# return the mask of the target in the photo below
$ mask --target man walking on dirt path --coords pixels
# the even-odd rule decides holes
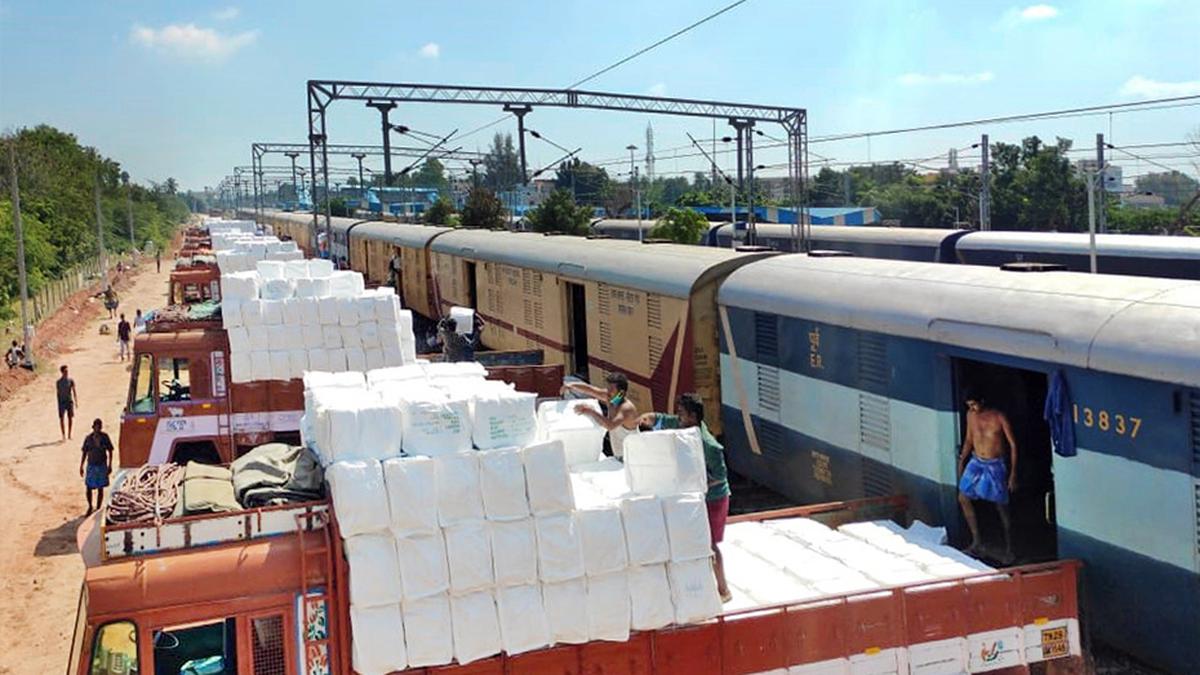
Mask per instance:
[[[70,439],[72,434],[74,411],[78,404],[75,381],[68,376],[68,365],[61,365],[60,370],[61,376],[56,382],[58,410],[62,440]]]
[[[98,418],[93,421],[92,432],[83,441],[79,471],[80,476],[84,478],[88,505],[87,516],[103,506],[104,490],[109,484],[109,479],[112,469],[112,458],[114,447],[109,436],[102,429],[102,420]],[[93,507],[92,490],[97,490],[97,500]]]
[[[130,343],[132,332],[132,326],[126,319],[122,312],[117,328],[119,352],[119,361],[126,361],[127,356],[131,358]]]
[[[161,248],[157,247],[156,246],[155,251],[156,273],[161,273]]]
[[[1010,493],[1017,489],[1016,474],[1018,451],[1010,423],[1004,413],[988,406],[983,397],[968,391],[964,397],[967,413],[967,427],[958,465],[958,499],[972,537],[972,543],[965,552],[972,554],[980,554],[982,544],[973,499],[995,503],[1002,524],[1005,544],[1004,562],[1012,561],[1011,524],[1008,504]],[[1010,461],[1005,465],[1006,448]]]

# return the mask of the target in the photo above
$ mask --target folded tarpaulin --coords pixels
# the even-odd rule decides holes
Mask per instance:
[[[317,459],[306,448],[280,443],[270,443],[256,447],[231,464],[234,491],[238,501],[246,508],[319,499],[323,497],[323,472]]]
[[[235,498],[230,471],[222,467],[201,464],[196,462],[188,462],[181,487],[182,493],[182,513],[186,515],[235,511],[242,508]]]

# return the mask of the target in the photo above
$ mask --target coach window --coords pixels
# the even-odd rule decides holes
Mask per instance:
[[[106,624],[100,628],[94,641],[90,671],[90,675],[134,675],[139,672],[138,663],[137,634],[135,625],[127,620]]]
[[[159,361],[159,373],[162,380],[160,384],[160,402],[169,402],[186,401],[191,399],[191,394],[189,368],[189,362],[187,358],[161,357]]]
[[[130,413],[139,414],[153,413],[155,404],[154,393],[154,376],[153,357],[149,354],[141,354],[138,358],[135,368],[135,376],[132,387],[129,409]]]

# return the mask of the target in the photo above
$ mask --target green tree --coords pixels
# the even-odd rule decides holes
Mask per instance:
[[[431,158],[426,160],[416,172],[411,175],[408,182],[413,186],[439,189],[444,190],[448,188],[449,183],[445,173],[445,167],[437,158]]]
[[[1109,210],[1107,215],[1109,229],[1116,232],[1136,234],[1146,234],[1187,235],[1200,236],[1200,213],[1194,209],[1187,214],[1181,227],[1177,225],[1180,213],[1178,208],[1150,208],[1118,207]]]
[[[556,189],[550,196],[527,215],[527,220],[532,230],[540,232],[561,232],[569,234],[583,235],[587,234],[592,211],[588,206],[577,206],[569,190]]]
[[[461,214],[460,221],[464,226],[490,227],[499,227],[505,224],[506,212],[501,202],[494,192],[485,187],[471,188]]]
[[[573,159],[559,165],[556,171],[555,180],[556,188],[572,191],[577,202],[581,204],[596,206],[602,205],[612,194],[612,182],[605,169],[601,168],[578,159]]]
[[[514,148],[513,138],[510,134],[495,134],[491,146],[484,158],[485,173],[484,184],[493,191],[506,191],[523,182],[520,169],[519,158]]]
[[[444,196],[439,196],[437,200],[424,212],[424,222],[428,224],[439,225],[445,225],[450,223],[451,216],[454,212],[454,206],[452,202]]]
[[[708,221],[699,213],[691,209],[670,207],[648,234],[652,238],[668,239],[677,243],[694,245],[699,243],[703,238],[709,227]]]
[[[323,213],[327,206],[332,217],[349,217],[353,215],[344,198],[335,196],[329,199],[327,205],[324,201],[321,205],[321,210]]]
[[[1200,189],[1200,182],[1179,171],[1149,173],[1135,179],[1135,190],[1139,192],[1149,192],[1163,197],[1166,205],[1171,206],[1180,206],[1192,198]]]

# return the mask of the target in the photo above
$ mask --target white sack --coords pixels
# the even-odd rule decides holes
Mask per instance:
[[[376,461],[351,460],[332,463],[326,470],[326,478],[329,482],[341,534],[346,537],[386,530],[389,523],[388,512],[380,506],[387,503],[381,465]]]
[[[443,526],[484,519],[483,505],[480,493],[480,478],[477,454],[471,451],[436,456],[434,462],[437,492],[438,522]]]
[[[665,520],[660,500],[655,497],[635,497],[624,500],[621,504],[621,509],[628,548],[628,557],[630,565],[646,565],[666,562],[670,556]]]
[[[567,644],[580,644],[589,641],[587,605],[588,597],[586,581],[582,578],[562,582],[542,585],[543,602],[553,642]]]
[[[331,372],[347,372],[346,350],[342,349],[329,349],[324,351],[326,351],[328,360],[327,369]]]
[[[607,431],[588,416],[576,413],[574,408],[581,404],[587,406],[599,414],[600,410],[599,403],[592,399],[584,400],[568,400],[546,401],[539,405],[537,409],[539,440],[558,440],[562,442],[568,465],[573,468],[579,465],[594,462],[601,458],[604,438]]]
[[[612,573],[625,569],[629,564],[620,508],[615,505],[608,508],[581,510],[575,511],[574,515],[580,534],[586,574],[592,576]]]
[[[418,365],[411,365],[409,366],[391,367],[372,371],[366,374],[368,385],[374,388],[378,385],[388,382],[407,382],[417,380],[422,381],[426,380],[423,368]]]
[[[259,330],[266,335],[267,348],[273,351],[279,350],[287,348],[285,344],[287,340],[288,327],[281,325],[270,325]]]
[[[260,304],[262,315],[262,324],[268,326],[283,324],[282,309],[282,301],[276,300],[261,300]]]
[[[375,370],[385,367],[386,363],[383,351],[377,348],[364,349],[367,371]]]
[[[354,298],[354,302],[358,312],[358,323],[371,322],[375,322],[375,296],[371,295],[361,295]]]
[[[393,293],[381,294],[374,297],[375,321],[382,323],[388,323],[393,324],[397,323],[399,317],[400,307],[399,298]]]
[[[452,595],[461,595],[489,588],[494,585],[493,564],[489,533],[487,522],[479,521],[460,524],[444,528],[450,579],[450,591]]]
[[[255,299],[243,301],[241,304],[241,324],[248,328],[255,328],[263,325],[262,301]]]
[[[251,365],[251,379],[257,381],[263,381],[272,379],[271,360],[271,352],[263,350],[257,350],[250,353]]]
[[[721,612],[722,604],[717,591],[715,576],[709,559],[700,559],[684,562],[673,562],[668,564],[668,572],[675,611],[675,622],[679,624],[689,624],[713,618]]]
[[[264,281],[260,287],[260,296],[263,300],[278,301],[283,301],[292,297],[294,290],[293,281],[286,279],[273,279]]]
[[[486,517],[492,521],[516,520],[528,517],[530,513],[525,488],[525,477],[521,453],[516,447],[478,452],[480,471],[481,491]]]
[[[338,322],[340,326],[349,327],[357,326],[358,322],[358,314],[356,304],[356,298],[352,297],[337,297],[337,302]]]
[[[538,578],[537,555],[537,543],[533,519],[525,519],[516,521],[494,522],[489,523],[493,557],[495,582],[499,586],[528,585],[537,583]]]
[[[347,346],[345,349],[347,363],[346,368],[350,371],[356,371],[361,372],[366,370],[366,357],[364,352],[361,347],[353,347]]]
[[[305,349],[311,350],[324,347],[324,340],[321,326],[305,324],[301,328],[302,343]]]
[[[625,442],[623,458],[631,490],[637,494],[663,497],[688,492],[706,492],[707,481],[702,444],[698,428],[649,432],[628,436]]]
[[[451,611],[449,599],[445,594],[411,600],[406,599],[402,606],[409,667],[414,668],[442,665],[452,662],[454,654]]]
[[[360,321],[355,332],[356,338],[359,344],[365,348],[379,348],[381,344],[379,331],[377,322],[371,321]]]
[[[348,348],[355,347],[360,349],[362,345],[360,335],[357,326],[340,326],[332,326],[329,328],[337,328],[340,338],[343,347]]]
[[[550,644],[550,632],[540,590],[537,585],[501,588],[496,591],[497,606],[504,649],[510,656],[546,647]]]
[[[339,321],[338,302],[338,298],[328,297],[321,297],[318,301],[318,314],[320,324],[324,326],[331,325],[338,325]]]
[[[303,299],[290,298],[284,301],[283,310],[283,324],[294,330],[304,324],[303,315],[303,308],[306,303]]]
[[[404,449],[407,453],[434,456],[470,451],[471,447],[468,405],[465,400],[451,400],[431,394],[420,399],[402,400],[400,404],[404,426]]]
[[[226,329],[232,329],[242,327],[243,325],[241,309],[242,301],[223,298],[221,302],[222,326]]]
[[[449,316],[456,321],[456,332],[462,335],[470,335],[474,329],[474,310],[469,308],[455,306],[451,307]]]
[[[349,592],[351,605],[357,607],[372,607],[399,603],[402,597],[401,573],[393,539],[387,532],[351,536],[344,540],[347,561],[350,569]]]
[[[287,352],[289,363],[290,379],[300,379],[309,368],[308,353],[306,349],[292,349]]]
[[[308,373],[304,378],[305,389],[337,388],[342,389],[363,389],[365,385],[365,380],[362,373],[345,373],[323,372],[313,368],[314,372]]]
[[[711,540],[707,512],[707,505],[702,494],[686,494],[662,499],[662,506],[666,522],[672,562],[679,562],[709,557],[711,553]]]
[[[631,603],[631,627],[635,630],[653,630],[667,626],[674,621],[674,609],[665,564],[633,566],[628,569],[629,594]]]
[[[531,511],[536,515],[570,512],[574,507],[574,499],[562,444],[558,441],[551,441],[527,446],[522,452],[525,469],[527,489]]]
[[[535,393],[497,390],[475,396],[472,417],[472,438],[475,446],[481,449],[487,449],[528,445],[535,441],[537,433],[537,421],[535,407],[537,395]]]
[[[425,457],[400,457],[386,460],[382,464],[388,497],[392,531],[399,536],[417,533],[431,534],[438,530],[436,499],[436,482],[433,459]]]
[[[258,326],[256,327],[247,329],[247,338],[250,351],[270,351],[270,327],[264,326]]]
[[[261,280],[266,281],[284,279],[286,265],[281,262],[260,260],[256,264],[256,271]]]
[[[622,642],[628,640],[630,629],[630,599],[627,572],[623,569],[619,571],[598,576],[588,577],[586,612],[588,620],[588,630],[590,639]]]
[[[585,576],[581,539],[572,513],[564,513],[535,517],[535,523],[540,577],[543,582],[558,582]]]
[[[227,328],[226,332],[228,339],[231,353],[250,351],[251,347],[249,332],[245,327],[237,327],[235,328]]]
[[[230,359],[230,378],[233,383],[243,383],[253,381],[251,353],[243,351],[241,352],[231,352]]]
[[[432,534],[410,535],[395,538],[395,542],[402,574],[401,578],[405,600],[427,597],[443,593],[449,590],[449,579],[444,538],[441,531]]]
[[[307,261],[301,260],[294,260],[285,262],[284,273],[285,278],[293,280],[302,279],[307,279],[309,274]],[[294,242],[284,242],[287,243],[294,244]]]
[[[390,672],[403,670],[408,667],[407,655],[404,645],[404,629],[400,604],[378,607],[350,607],[352,637],[352,656],[353,670],[362,675],[383,675]]]
[[[493,591],[488,590],[450,598],[453,629],[454,653],[456,661],[461,665],[497,654],[503,649],[499,623]]]
[[[363,396],[357,415],[360,449],[359,456],[372,457],[382,460],[398,456],[401,450],[402,426],[398,409],[383,402],[373,392]]]
[[[257,273],[235,272],[228,274],[222,274],[220,281],[222,298],[226,300],[244,301],[257,299],[259,294],[258,284],[259,282]]]
[[[339,349],[343,347],[340,327],[336,325],[322,325],[320,328],[322,335],[322,347],[328,350],[335,349]]]
[[[321,349],[308,349],[309,369],[313,371],[329,372],[329,360],[327,350]]]
[[[319,258],[315,258],[307,261],[308,265],[308,276],[312,278],[329,278],[335,269],[331,260]]]
[[[321,323],[320,319],[319,300],[312,298],[307,298],[297,297],[292,300],[296,303],[301,316],[301,324],[306,327],[319,327]]]

